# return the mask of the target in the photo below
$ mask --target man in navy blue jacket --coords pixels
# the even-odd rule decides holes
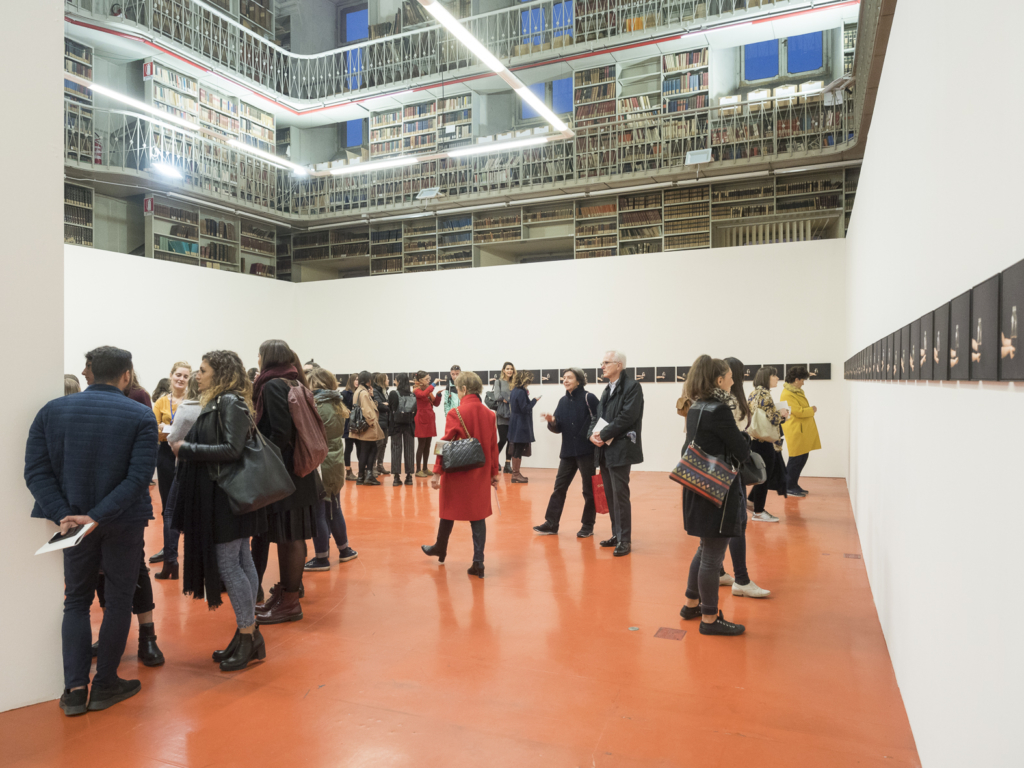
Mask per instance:
[[[125,396],[131,381],[133,367],[131,353],[114,347],[99,347],[88,354],[94,383],[81,393],[50,401],[39,411],[31,427],[26,450],[25,480],[36,501],[31,517],[48,518],[64,532],[77,525],[97,524],[78,545],[64,550],[65,602],[62,631],[65,689],[59,704],[67,716],[106,708],[134,695],[142,688],[138,680],[122,680],[116,675],[131,624],[131,607],[142,555],[144,529],[153,516],[149,487],[157,459],[157,426],[151,410]],[[87,695],[92,654],[91,645],[90,609],[101,564],[106,578],[106,607],[99,635],[96,672],[91,697]]]

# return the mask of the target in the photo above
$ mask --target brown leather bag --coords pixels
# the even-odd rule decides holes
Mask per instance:
[[[295,436],[293,458],[293,471],[296,476],[305,477],[316,471],[327,457],[328,449],[325,427],[316,407],[312,392],[297,382],[290,381],[288,397],[289,412],[295,428]]]

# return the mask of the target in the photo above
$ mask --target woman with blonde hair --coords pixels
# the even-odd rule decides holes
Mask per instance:
[[[508,439],[509,425],[511,414],[510,401],[512,384],[517,370],[512,362],[505,361],[499,376],[492,385],[492,390],[494,397],[494,408],[496,415],[496,425],[498,433],[498,453],[500,458],[502,449],[505,448],[505,461],[503,469],[503,474],[511,474],[511,446]]]
[[[209,469],[241,460],[245,446],[252,429],[252,385],[238,355],[230,351],[212,351],[203,356],[198,378],[201,411],[186,441],[175,441],[170,446],[181,461],[174,514],[175,525],[184,532],[186,557],[182,581],[183,591],[197,599],[205,598],[211,610],[222,604],[221,583],[225,587],[235,614],[237,630],[225,650],[214,651],[213,658],[224,671],[243,669],[252,659],[265,659],[265,645],[256,623],[255,608],[259,581],[250,548],[250,538],[267,531],[267,509],[262,509],[240,515],[233,513],[228,497]]]
[[[172,528],[168,499],[175,472],[175,457],[168,442],[168,434],[174,423],[180,406],[185,400],[186,391],[192,372],[191,364],[183,361],[175,362],[170,371],[170,391],[155,401],[151,407],[158,423],[158,435],[157,482],[162,507],[163,529],[163,546],[160,552],[150,558],[151,563],[164,563],[159,579],[177,578],[178,532]]]
[[[64,379],[64,395],[66,396],[81,392],[81,388],[79,380],[74,374],[65,374]]]
[[[532,417],[533,409],[540,397],[530,399],[528,389],[533,380],[532,374],[528,371],[518,371],[514,376],[510,399],[511,412],[508,433],[512,456],[511,462],[512,474],[512,483],[526,483],[530,481],[520,473],[522,458],[532,455],[531,444],[535,441]]]

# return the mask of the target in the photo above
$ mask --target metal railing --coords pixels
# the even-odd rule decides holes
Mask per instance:
[[[118,0],[123,12],[117,17],[109,14],[113,0],[66,0],[65,8],[101,24],[115,24],[149,33],[158,41],[165,41],[210,67],[231,72],[277,96],[299,101],[314,101],[345,96],[358,97],[395,86],[472,73],[480,64],[448,30],[431,21],[396,34],[313,55],[293,54],[237,22],[231,15],[198,0]],[[591,50],[597,40],[605,46],[686,31],[689,27],[792,4],[790,0],[541,0],[462,19],[462,23],[501,61],[568,48]]]
[[[418,191],[436,186],[443,195],[430,201],[430,205],[502,198],[544,190],[592,190],[595,183],[613,184],[654,177],[668,180],[693,174],[685,161],[690,150],[711,149],[713,168],[738,168],[794,159],[810,159],[841,153],[855,142],[855,89],[851,86],[843,92],[793,99],[759,109],[722,107],[633,119],[621,116],[604,123],[578,126],[574,137],[540,145],[458,158],[435,157],[409,166],[335,176],[298,177],[209,137],[159,124],[127,110],[107,110],[65,101],[65,164],[165,180],[153,163],[176,170],[182,178],[173,180],[182,188],[259,212],[306,221],[352,214],[422,210],[425,203],[415,200]]]

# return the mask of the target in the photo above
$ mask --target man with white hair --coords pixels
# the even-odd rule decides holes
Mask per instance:
[[[641,384],[622,376],[626,363],[625,354],[612,350],[605,353],[601,363],[603,377],[609,382],[601,397],[597,412],[591,425],[591,441],[596,447],[596,462],[600,469],[608,504],[612,527],[612,538],[600,542],[601,547],[614,547],[614,557],[627,556],[631,550],[631,507],[629,483],[631,465],[643,462],[641,434],[644,404]]]

